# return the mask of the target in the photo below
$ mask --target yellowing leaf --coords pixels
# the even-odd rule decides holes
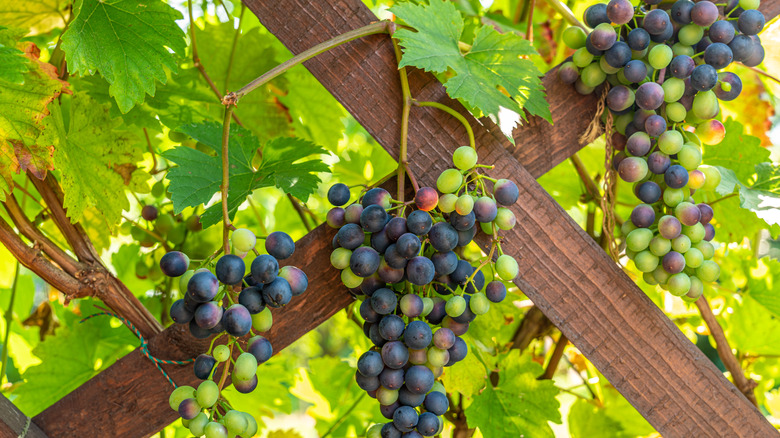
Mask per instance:
[[[61,28],[65,26],[66,19],[68,15],[67,7],[71,4],[71,0],[3,0],[0,4],[0,21],[3,25],[27,29],[30,29],[32,34],[39,34],[46,33],[56,28]]]

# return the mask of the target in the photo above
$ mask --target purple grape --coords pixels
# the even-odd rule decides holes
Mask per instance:
[[[423,286],[433,281],[435,273],[435,269],[432,261],[426,257],[422,256],[418,256],[411,259],[406,266],[406,272],[408,281],[414,285]]]
[[[665,11],[660,9],[655,9],[648,12],[645,16],[643,22],[643,27],[651,36],[665,33],[667,25],[671,24],[669,17]]]
[[[678,219],[683,225],[692,226],[696,224],[700,221],[701,217],[701,211],[694,204],[687,202],[682,202],[675,207],[675,215]]]
[[[179,277],[185,273],[189,266],[189,258],[183,253],[179,251],[171,251],[162,256],[160,260],[160,268],[163,274],[169,277]]]
[[[273,348],[270,341],[264,337],[259,335],[251,338],[247,344],[247,352],[251,353],[257,360],[258,364],[262,364],[271,358],[273,354]]]
[[[627,87],[622,85],[618,85],[610,89],[607,95],[606,100],[607,106],[614,111],[619,111],[627,108],[634,104],[634,94],[632,90]]]
[[[658,230],[660,235],[664,238],[670,240],[675,238],[679,236],[682,229],[682,225],[679,220],[675,216],[667,215],[660,218],[658,226]]]
[[[606,15],[608,19],[615,24],[622,25],[628,23],[633,18],[634,12],[634,6],[627,0],[611,0],[607,5]]]
[[[366,296],[371,297],[375,291],[386,286],[385,282],[382,281],[377,277],[372,276],[365,279],[360,285],[360,289]],[[291,288],[294,287],[291,281]],[[290,281],[288,278],[288,282]]]
[[[360,217],[362,213],[364,208],[361,204],[352,204],[345,208],[345,221],[348,223],[359,225],[360,221]]]
[[[179,324],[183,324],[188,323],[192,320],[194,316],[192,312],[187,308],[183,299],[179,299],[171,305],[169,313],[171,318],[175,323]]]
[[[731,22],[724,20],[719,20],[712,24],[708,32],[708,36],[713,43],[722,43],[727,44],[731,42],[735,36],[736,32],[734,27]]]
[[[201,412],[201,408],[197,402],[194,398],[188,398],[181,402],[178,408],[179,415],[185,420],[190,420],[194,418]]]
[[[437,252],[431,256],[431,261],[433,262],[436,275],[447,275],[453,272],[456,268],[458,263],[458,259],[456,254],[451,251],[446,252]]]
[[[653,224],[655,220],[655,212],[651,205],[643,204],[638,204],[633,210],[631,214],[631,220],[634,225],[640,228],[647,228]]]
[[[380,335],[385,339],[389,341],[396,341],[401,338],[404,331],[405,325],[403,321],[399,316],[392,314],[383,316],[378,325]]]
[[[431,244],[437,251],[442,252],[452,251],[457,246],[458,238],[457,230],[451,225],[445,222],[439,222],[434,224],[428,235]]]
[[[636,182],[642,179],[646,176],[648,167],[644,159],[637,157],[628,157],[621,161],[618,167],[618,173],[623,180],[627,182]]]
[[[360,277],[368,277],[374,274],[379,267],[381,259],[379,253],[371,247],[362,246],[354,250],[350,258],[350,268],[354,274]]]
[[[232,304],[224,313],[224,317],[223,322],[225,326],[225,331],[232,336],[239,337],[246,335],[250,330],[252,326],[252,320],[249,312],[242,304]]]
[[[361,316],[366,322],[372,323],[376,323],[381,319],[381,315],[376,312],[371,304],[371,300],[367,299],[360,303],[359,312]]]
[[[661,197],[662,193],[660,186],[656,183],[652,181],[647,181],[638,185],[636,191],[637,197],[643,202],[647,204],[653,204],[659,201]]]
[[[662,265],[665,271],[671,274],[681,273],[685,267],[685,259],[683,255],[678,252],[674,251],[670,251],[663,257],[662,261]]]
[[[219,288],[219,284],[217,278],[212,273],[203,271],[194,274],[190,279],[187,286],[187,294],[195,301],[201,303],[211,301],[216,295]]]
[[[671,188],[678,189],[683,187],[687,184],[688,180],[688,172],[683,166],[679,165],[671,165],[664,174],[664,180],[667,185]]]
[[[636,104],[641,108],[647,110],[654,110],[660,107],[664,100],[664,92],[662,87],[658,84],[654,82],[647,82],[639,86],[635,94]]]
[[[382,346],[381,353],[382,362],[388,367],[394,369],[401,369],[407,364],[409,357],[409,352],[407,347],[400,341],[391,341],[386,343]]]
[[[404,234],[408,232],[407,223],[406,219],[402,217],[392,217],[385,227],[385,232],[390,240],[391,242],[395,242]]]
[[[285,278],[277,277],[270,283],[264,286],[262,290],[264,300],[267,306],[277,308],[286,305],[292,299],[292,290],[289,283]]]
[[[696,205],[700,212],[700,222],[706,225],[712,220],[713,216],[713,210],[711,206],[707,204],[701,203]]]
[[[714,226],[710,223],[708,223],[704,225],[705,229],[705,233],[704,240],[707,241],[711,241],[715,236],[715,230]]]
[[[499,204],[506,206],[511,206],[519,199],[519,190],[517,185],[512,181],[505,179],[500,179],[494,184],[493,191],[494,197]]]
[[[393,390],[398,390],[403,386],[404,382],[404,370],[400,369],[385,368],[379,375],[378,379],[382,387]]]
[[[657,137],[661,135],[665,131],[667,126],[665,118],[661,116],[657,115],[652,115],[646,120],[645,125],[645,131],[652,137]]]
[[[233,385],[237,391],[244,394],[248,394],[254,391],[258,384],[258,380],[257,375],[253,375],[250,380],[238,380],[234,378],[231,378]]]
[[[728,45],[718,42],[716,42],[707,47],[704,54],[704,59],[706,63],[712,66],[716,69],[720,69],[724,68],[730,64],[733,58],[732,52]]]
[[[254,259],[251,264],[250,269],[251,274],[255,281],[261,284],[268,284],[275,280],[278,274],[279,268],[278,261],[273,256],[266,254],[261,254]],[[349,226],[347,225],[339,230],[339,234]]]
[[[417,320],[409,323],[404,332],[404,342],[409,348],[418,350],[426,348],[430,345],[433,335],[430,327],[427,323]]]
[[[446,307],[446,301],[438,297],[434,297],[434,305],[430,313],[425,317],[428,322],[432,324],[437,325],[441,323],[446,314],[445,305]]]
[[[636,156],[644,156],[649,152],[652,145],[649,137],[646,133],[642,132],[636,132],[629,137],[626,145],[626,149],[631,155]]]
[[[214,302],[208,302],[200,305],[195,312],[194,317],[195,322],[202,328],[206,329],[210,329],[216,326],[221,321],[223,314],[223,310],[221,306]]]
[[[579,77],[579,72],[577,68],[573,62],[564,62],[558,69],[558,76],[561,81],[566,84],[572,84],[576,82]]]
[[[327,195],[328,200],[333,206],[340,207],[347,204],[349,202],[350,194],[349,187],[342,183],[336,183],[329,188]]]
[[[500,281],[495,281],[495,280],[488,283],[486,288],[485,293],[487,297],[491,302],[498,303],[502,301],[506,298],[507,293],[506,286]]]
[[[644,80],[647,76],[647,67],[645,63],[640,60],[632,60],[627,63],[623,69],[623,74],[627,80],[633,83],[638,83]],[[640,29],[634,29],[637,30],[642,30]]]
[[[744,65],[750,67],[755,67],[763,62],[765,55],[765,51],[762,45],[758,43],[754,43],[752,47],[751,51],[747,57],[743,62]]]
[[[695,62],[690,56],[684,55],[678,55],[672,59],[670,64],[669,69],[672,75],[677,78],[684,79],[690,76],[694,70],[696,66]]]
[[[275,231],[268,235],[265,241],[265,248],[268,253],[278,260],[283,260],[289,258],[294,253],[295,247],[293,239],[286,233],[279,231]]]
[[[487,223],[491,222],[496,219],[497,213],[497,205],[495,201],[489,197],[483,196],[476,200],[474,204],[473,210],[475,214],[475,219],[482,223]]]
[[[391,204],[392,197],[390,193],[386,190],[382,188],[373,188],[366,192],[363,198],[361,203],[364,209],[370,205],[378,205],[386,209],[390,208]]]
[[[328,211],[326,217],[326,221],[329,226],[337,229],[345,225],[345,210],[340,207],[334,207]]]
[[[732,72],[722,72],[718,74],[719,81],[713,90],[718,98],[723,101],[732,101],[738,97],[742,90],[742,82],[738,75]],[[724,91],[722,83],[727,83],[731,87],[729,91]]]
[[[719,13],[717,6],[713,3],[707,0],[703,0],[695,4],[690,11],[690,16],[693,23],[703,27],[708,27],[714,23],[718,19]]]

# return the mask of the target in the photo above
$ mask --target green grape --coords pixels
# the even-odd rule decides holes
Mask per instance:
[[[501,230],[507,231],[512,229],[516,222],[516,218],[513,212],[507,208],[503,207],[498,208],[496,219],[494,221],[495,225]]]
[[[583,68],[580,74],[581,81],[586,85],[590,87],[595,87],[603,83],[606,78],[606,73],[601,69],[597,63],[593,63]]]
[[[687,293],[691,286],[691,282],[690,278],[687,274],[683,273],[679,273],[670,276],[667,283],[668,291],[673,295],[677,296],[681,296]]]
[[[442,193],[452,193],[456,191],[460,187],[463,182],[463,175],[456,169],[447,169],[440,174],[437,180],[437,186],[438,190]]]
[[[165,194],[165,186],[163,182],[164,181],[157,181],[152,187],[151,192],[152,196],[159,198]]]
[[[193,270],[187,270],[179,279],[179,290],[184,294],[187,290],[187,285],[191,277],[194,275],[195,271]]]
[[[352,271],[349,266],[341,271],[341,278],[342,282],[346,287],[351,289],[360,286],[363,280],[363,278],[356,275]]]
[[[657,257],[661,257],[666,254],[670,251],[673,243],[669,240],[659,236],[655,236],[651,241],[649,245],[650,252]]]
[[[645,250],[635,254],[634,261],[637,268],[640,272],[648,273],[654,271],[657,267],[659,263],[659,258],[651,253],[649,250]]]
[[[460,196],[456,202],[455,207],[455,211],[459,214],[464,215],[468,215],[473,209],[474,204],[474,200],[472,196],[467,194],[463,194],[465,195]]]
[[[465,170],[473,168],[476,165],[478,158],[476,150],[468,146],[460,146],[453,154],[453,160],[454,164],[458,169]]]
[[[233,231],[231,238],[234,248],[242,252],[247,252],[252,250],[256,245],[256,237],[253,232],[244,228],[240,228]]]
[[[682,225],[682,233],[690,238],[691,243],[696,243],[703,240],[706,231],[704,227],[700,222],[692,226]]]
[[[205,431],[204,430],[209,421],[208,417],[205,413],[201,412],[194,418],[190,421],[188,427],[191,433],[195,436],[200,436],[204,435]]]
[[[699,170],[703,172],[705,176],[705,182],[703,186],[702,185],[702,190],[711,191],[715,189],[720,183],[721,179],[721,175],[718,169],[714,167],[710,166],[700,166]]]
[[[615,120],[615,129],[625,136],[626,128],[630,123],[633,123],[634,114],[631,112],[618,116]]]
[[[664,93],[664,101],[668,103],[677,102],[681,97],[682,99],[685,89],[685,84],[683,80],[675,77],[671,77],[666,79],[662,85]]]
[[[439,381],[435,381],[433,386],[430,392],[439,392],[443,394],[446,394],[446,390],[443,384]]]
[[[206,438],[226,438],[228,437],[226,428],[222,424],[212,421],[207,424],[204,430]]]
[[[702,281],[707,282],[713,282],[717,280],[719,276],[720,272],[719,265],[715,262],[711,260],[707,260],[702,262],[701,266],[696,269],[696,274]]]
[[[667,130],[659,136],[657,144],[661,152],[668,155],[673,155],[680,151],[684,144],[684,140],[683,136],[679,131],[673,130]]]
[[[445,307],[445,311],[447,315],[454,318],[462,315],[465,310],[466,305],[466,301],[462,296],[454,295],[446,302]]]
[[[500,278],[506,281],[511,281],[515,279],[519,273],[519,267],[517,261],[512,257],[506,254],[502,254],[504,255],[499,256],[495,263],[495,269]]]
[[[673,122],[680,122],[684,121],[687,114],[685,107],[681,103],[677,102],[673,102],[667,104],[665,109],[667,118]]]
[[[695,24],[691,23],[686,25],[681,28],[678,33],[678,37],[679,43],[689,46],[693,46],[697,44],[703,38],[704,34],[704,28]]]
[[[702,295],[704,290],[702,281],[698,277],[694,276],[690,276],[691,286],[689,290],[686,294],[681,297],[684,301],[689,302],[695,302]]]
[[[169,397],[169,404],[173,410],[178,411],[179,405],[186,399],[195,398],[195,388],[191,386],[185,386],[179,386],[173,390]]]
[[[698,268],[702,264],[704,260],[702,252],[695,248],[690,248],[687,252],[683,254],[685,258],[686,266],[693,268]]]
[[[183,133],[172,130],[168,132],[168,137],[171,141],[175,143],[179,143],[183,142],[189,138],[189,136]]]
[[[639,228],[630,232],[626,237],[626,247],[632,251],[639,252],[644,250],[648,248],[649,244],[653,237],[653,233],[650,229],[644,228]]]
[[[238,434],[244,437],[254,437],[258,430],[258,425],[254,417],[250,413],[243,412],[244,417],[247,421],[247,426],[244,431],[245,432]]]
[[[652,272],[645,272],[647,273],[643,273],[643,281],[651,286],[658,285],[658,283],[654,276]]]
[[[586,38],[587,36],[584,30],[579,27],[575,26],[567,27],[563,32],[562,37],[564,44],[570,48],[576,50],[584,47],[586,43]]]
[[[577,49],[572,56],[572,61],[578,68],[583,68],[591,64],[595,56],[586,50],[588,49],[584,48]]]
[[[702,159],[702,155],[699,147],[690,143],[686,143],[681,149],[678,153],[678,159],[681,165],[687,170],[694,170],[698,168],[701,163]]]
[[[641,51],[633,51],[632,49],[632,60],[643,60],[646,56],[649,51],[649,47]],[[646,60],[645,63],[646,64],[647,64]]]
[[[654,69],[658,70],[666,68],[670,63],[673,57],[673,53],[672,49],[668,46],[664,44],[659,44],[652,48],[648,54],[648,62]]]
[[[394,403],[398,400],[398,390],[393,390],[385,388],[380,386],[376,392],[376,400],[380,402],[380,404],[385,405],[390,405]]]
[[[613,67],[606,62],[606,57],[602,57],[599,61],[598,65],[601,70],[608,75],[613,75],[620,71],[620,68],[617,68]],[[614,84],[612,85],[616,85],[618,84]]]
[[[691,241],[689,237],[683,234],[682,234],[672,240],[672,248],[673,250],[682,254],[686,253],[691,247]]]
[[[252,321],[252,327],[256,330],[260,332],[264,332],[268,331],[272,327],[273,319],[270,309],[267,306],[264,310],[259,313],[251,315]]]
[[[204,380],[198,387],[196,394],[196,399],[198,403],[201,407],[208,408],[212,407],[217,401],[219,397],[220,391],[218,385],[214,381],[210,380]]]
[[[673,55],[676,57],[682,55],[691,56],[691,57],[695,54],[695,50],[692,46],[683,44],[678,42],[672,46]]]
[[[681,189],[676,189],[666,188],[663,192],[663,196],[664,204],[672,208],[677,206],[681,202],[685,199],[685,192]]]
[[[383,424],[374,424],[370,427],[369,427],[366,433],[366,438],[382,438],[381,431],[383,427]]]
[[[239,434],[245,431],[248,425],[247,420],[241,411],[233,410],[229,410],[223,418],[225,426],[227,427],[228,431],[235,434]]]
[[[702,254],[704,260],[710,260],[714,255],[714,248],[712,244],[707,241],[703,240],[692,246],[699,250]]]
[[[621,235],[626,236],[632,231],[638,228],[636,225],[634,225],[632,221],[628,220],[626,220],[621,227]]]
[[[232,375],[233,378],[240,381],[249,381],[256,374],[258,365],[257,360],[254,355],[245,352],[238,356],[235,363]]]
[[[480,230],[481,228],[482,232],[488,235],[492,235],[493,233],[493,222],[485,223],[479,222]]]
[[[459,197],[451,193],[447,193],[439,197],[438,204],[439,209],[444,213],[450,213],[455,210],[455,206],[457,201]]]
[[[672,276],[662,267],[664,266],[658,266],[653,272],[652,274],[654,278],[659,285],[663,285],[667,283],[670,276]]]
[[[479,292],[474,294],[473,294],[469,302],[469,306],[472,312],[477,315],[482,315],[488,312],[490,308],[490,302],[484,293]],[[443,366],[443,364],[439,366]]]
[[[185,225],[180,223],[174,226],[168,233],[167,238],[169,242],[175,245],[179,245],[183,243],[186,237],[186,230]]]
[[[711,119],[718,114],[719,108],[718,100],[716,94],[711,90],[707,91],[701,91],[696,94],[693,101],[692,110],[697,117],[703,120]]]
[[[437,367],[443,367],[449,360],[449,353],[447,350],[443,350],[436,347],[430,347],[427,352],[427,356],[428,364]]]
[[[337,269],[343,269],[347,268],[350,264],[350,260],[352,253],[352,251],[342,247],[333,250],[330,256],[330,261],[333,267]]]
[[[213,351],[213,356],[217,362],[225,362],[230,356],[230,349],[225,345],[217,345]]]
[[[434,304],[433,300],[432,299],[428,297],[424,297],[423,299],[422,297],[423,306],[423,310],[421,314],[422,318],[428,315],[432,311]]]
[[[175,221],[173,217],[169,214],[161,214],[155,221],[155,228],[160,235],[165,235],[172,230],[175,225]]]
[[[745,10],[753,9],[757,9],[760,5],[760,0],[740,0],[739,2],[739,6]]]

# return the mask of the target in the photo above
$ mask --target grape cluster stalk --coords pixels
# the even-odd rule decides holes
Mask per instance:
[[[725,126],[716,118],[720,112],[719,101],[731,101],[738,97],[742,89],[741,79],[735,73],[722,70],[735,61],[753,68],[763,61],[765,53],[758,34],[765,26],[765,18],[758,8],[759,0],[729,0],[722,11],[711,1],[676,0],[668,10],[659,9],[660,0],[644,1],[612,0],[608,3],[592,5],[584,12],[584,20],[593,30],[587,34],[577,26],[564,30],[564,42],[575,51],[570,60],[561,65],[558,72],[561,81],[572,84],[579,93],[589,94],[606,81],[611,86],[606,96],[606,106],[614,117],[615,132],[610,139],[616,151],[612,164],[622,180],[634,184],[634,193],[640,201],[622,227],[627,255],[641,272],[646,283],[659,286],[686,301],[695,301],[703,294],[704,283],[718,280],[720,268],[713,258],[715,249],[710,242],[715,236],[712,206],[692,199],[696,190],[712,191],[720,184],[721,176],[717,168],[702,164],[702,146],[716,147],[725,137]]]
[[[390,422],[370,426],[366,436],[383,438],[433,436],[441,432],[443,425],[441,417],[448,411],[449,403],[444,386],[437,380],[448,367],[465,358],[468,352],[467,344],[462,338],[475,318],[489,311],[490,303],[500,303],[508,295],[505,283],[511,281],[520,273],[516,260],[502,251],[498,231],[511,229],[517,223],[514,214],[506,207],[515,203],[520,195],[516,184],[506,179],[492,179],[479,170],[492,167],[477,164],[477,153],[472,147],[462,146],[453,153],[454,166],[438,175],[437,188],[421,187],[410,202],[394,200],[389,192],[381,188],[373,188],[363,193],[359,202],[348,205],[351,197],[350,188],[340,183],[331,186],[328,192],[329,202],[335,206],[328,212],[327,223],[338,230],[332,242],[331,264],[341,271],[341,281],[360,299],[359,314],[365,321],[363,331],[375,346],[359,356],[355,378],[358,385],[380,403],[380,411]],[[462,258],[462,248],[471,243],[478,232],[486,233],[492,240],[489,252],[473,263]]]
[[[269,340],[259,334],[249,338],[243,348],[241,338],[253,332],[266,332],[271,328],[273,319],[270,308],[279,308],[289,303],[293,297],[303,294],[308,286],[307,275],[295,266],[279,266],[279,262],[289,258],[295,250],[295,244],[287,233],[276,231],[265,237],[266,254],[260,254],[251,263],[250,274],[246,275],[245,254],[256,249],[257,237],[249,229],[241,228],[233,231],[231,239],[234,254],[223,254],[213,266],[213,271],[206,266],[189,271],[190,260],[184,253],[177,251],[168,252],[160,259],[160,268],[165,275],[178,278],[185,297],[174,302],[170,310],[171,319],[178,324],[186,324],[194,337],[202,339],[215,335],[208,352],[197,356],[193,368],[195,376],[202,381],[197,388],[190,386],[178,386],[169,397],[170,407],[178,412],[184,425],[192,434],[209,438],[252,437],[257,433],[258,424],[251,414],[233,409],[221,393],[229,373],[234,388],[241,393],[251,393],[258,385],[257,368],[273,356],[273,348]],[[227,334],[227,343],[215,345],[216,340]],[[218,383],[215,378],[219,364],[223,364]],[[211,265],[214,259],[210,258],[204,264]],[[241,352],[234,355],[234,347]]]

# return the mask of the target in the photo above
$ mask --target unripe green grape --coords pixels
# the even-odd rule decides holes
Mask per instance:
[[[228,438],[227,430],[223,424],[212,421],[207,424],[204,430],[206,438]]]
[[[230,349],[226,345],[222,344],[214,347],[213,354],[214,359],[218,362],[225,362],[230,356]]]
[[[678,153],[678,159],[681,165],[687,170],[693,170],[697,169],[700,165],[702,160],[702,155],[700,150],[698,146],[689,143],[684,145]]]
[[[445,305],[445,311],[447,315],[454,318],[462,315],[465,310],[466,304],[465,299],[461,296],[456,295],[451,297],[447,301]]]
[[[659,236],[655,236],[651,241],[649,247],[651,253],[657,257],[661,257],[670,251],[672,247],[672,242],[669,240]]]
[[[428,315],[432,311],[434,304],[433,300],[432,299],[428,297],[424,297],[423,299],[422,297],[423,306],[423,310],[421,314],[422,318]]]
[[[350,264],[350,260],[352,253],[352,251],[342,247],[334,249],[330,256],[330,261],[333,267],[337,269],[343,269],[347,268]]]
[[[495,266],[496,271],[500,278],[506,281],[511,281],[515,279],[519,273],[519,267],[517,261],[512,257],[506,254],[502,254],[496,261]]]
[[[637,253],[637,252],[630,249],[631,248],[626,248],[625,251],[626,256],[631,260],[633,260]]]
[[[394,403],[398,400],[398,390],[393,390],[380,386],[376,392],[376,399],[383,405],[390,405]]]
[[[243,413],[247,421],[247,426],[243,433],[238,434],[244,437],[253,437],[257,434],[258,428],[257,422],[251,414],[244,412]]]
[[[455,204],[455,210],[458,214],[465,215],[469,214],[473,209],[474,204],[474,200],[471,195],[465,194],[458,198]]]
[[[169,397],[169,404],[174,411],[178,411],[180,404],[185,400],[191,398],[195,398],[195,393],[196,391],[194,387],[186,385],[177,387],[173,390]]]
[[[440,174],[437,180],[437,187],[440,192],[445,193],[453,193],[460,187],[463,182],[463,175],[456,169],[447,169]]]
[[[632,221],[628,220],[627,219],[621,227],[621,235],[626,236],[631,232],[639,228],[635,225],[634,225]]]
[[[717,115],[719,110],[719,105],[717,97],[713,91],[709,90],[710,91],[701,91],[696,94],[693,101],[692,110],[697,117],[703,120],[711,119]]]
[[[208,417],[205,413],[201,412],[196,417],[189,421],[188,427],[191,433],[195,436],[200,436],[204,435],[205,431],[204,430],[209,421]]]
[[[625,136],[626,128],[629,124],[634,122],[633,121],[634,116],[633,112],[628,112],[630,113],[623,114],[619,116],[615,119],[615,129]]]
[[[703,240],[692,246],[699,250],[702,254],[704,260],[710,260],[714,255],[714,246],[708,241]]]
[[[428,364],[434,367],[443,367],[450,359],[448,350],[443,350],[436,347],[430,347],[427,352],[427,358]]]
[[[702,264],[704,260],[703,255],[698,249],[694,248],[690,248],[687,252],[683,254],[685,258],[686,262],[686,266],[693,268],[697,268]]]
[[[683,80],[675,77],[671,77],[666,79],[662,85],[664,92],[664,101],[667,103],[677,102],[681,97],[682,99],[685,89],[685,84]]]
[[[645,282],[649,285],[653,286],[658,285],[658,283],[654,276],[652,272],[647,272],[642,274],[642,277]]]
[[[662,266],[658,266],[653,272],[652,274],[654,278],[659,285],[665,285],[668,281],[668,280],[671,275]]]
[[[370,427],[369,428],[366,433],[366,438],[382,438],[381,431],[383,427],[383,424],[375,424]]]
[[[179,245],[183,243],[186,237],[186,227],[182,224],[177,224],[170,230],[166,236],[169,242],[175,245]]]
[[[667,130],[659,136],[657,144],[661,152],[668,155],[672,155],[678,153],[682,148],[684,144],[684,137],[678,130]]]
[[[235,363],[232,375],[233,378],[240,381],[244,381],[251,380],[256,373],[258,365],[257,360],[253,354],[245,352],[238,356]]]
[[[649,47],[641,51],[636,51],[632,50],[632,60],[644,60],[644,59],[649,51]]]
[[[653,233],[650,229],[644,228],[639,228],[632,231],[627,235],[626,240],[626,247],[631,250],[635,252],[639,252],[644,250],[648,248],[649,244],[653,237]]]
[[[270,309],[267,306],[264,310],[258,313],[251,316],[252,320],[252,327],[256,330],[260,332],[264,332],[268,331],[272,327],[273,319]]]
[[[161,214],[155,221],[155,229],[158,233],[162,235],[166,235],[170,231],[172,230],[175,225],[175,221],[173,217],[169,214]]]
[[[678,102],[674,102],[667,104],[665,109],[667,118],[672,122],[676,122],[678,123],[684,121],[687,114],[687,112],[682,104]]]
[[[672,46],[673,55],[676,57],[681,55],[692,56],[696,53],[692,46],[683,44],[679,42]]]
[[[691,241],[689,237],[683,234],[682,234],[672,240],[672,248],[673,250],[682,254],[686,253],[691,247]]]
[[[704,227],[701,223],[697,223],[696,225],[690,226],[683,225],[682,229],[682,233],[690,238],[691,243],[696,243],[700,241],[704,238],[706,231]]]
[[[691,286],[689,290],[686,294],[681,297],[684,301],[689,302],[695,302],[702,295],[704,290],[702,281],[698,277],[694,276],[690,276]]]
[[[341,271],[341,278],[342,282],[346,287],[351,289],[360,286],[363,280],[363,278],[356,275],[352,271],[349,266]]]
[[[450,213],[455,210],[456,203],[459,197],[450,193],[442,195],[439,199],[438,204],[439,209],[444,213]]]
[[[691,282],[690,278],[687,274],[683,273],[673,274],[668,280],[667,285],[667,290],[673,295],[677,296],[681,296],[687,293],[691,286]]]
[[[482,315],[488,312],[490,308],[490,302],[484,293],[479,292],[474,294],[473,294],[469,302],[469,306],[472,312],[477,315]],[[443,366],[443,364],[438,366]]]
[[[739,6],[745,10],[753,9],[757,9],[760,5],[760,0],[740,0],[739,2]]]
[[[476,150],[469,146],[460,146],[453,154],[453,163],[458,169],[465,170],[473,168],[476,165],[478,158]]]
[[[685,194],[683,189],[676,189],[666,188],[663,193],[664,204],[672,208],[677,206],[681,202],[686,198]]]
[[[721,182],[721,175],[718,169],[714,167],[710,166],[700,166],[699,170],[703,172],[705,176],[705,182],[703,186],[702,185],[702,190],[709,191],[715,190]]]
[[[209,408],[213,406],[217,401],[219,397],[220,391],[218,385],[214,381],[210,380],[204,380],[199,386],[196,392],[196,399],[199,405],[204,408]]]
[[[707,282],[713,282],[717,280],[719,276],[720,272],[720,268],[718,264],[711,260],[707,260],[702,263],[700,267],[696,269],[696,274],[702,281]]]
[[[602,57],[599,61],[599,66],[602,71],[608,75],[613,75],[620,71],[620,68],[617,68],[613,67],[606,62],[606,57]],[[614,84],[612,85],[616,85],[618,84]]]
[[[634,258],[634,262],[637,268],[640,272],[647,273],[654,271],[657,267],[659,263],[659,258],[651,253],[650,251],[645,250],[636,254]]]
[[[235,410],[229,410],[223,418],[225,425],[230,432],[237,434],[244,432],[248,425],[245,417],[242,412]]]
[[[695,45],[703,38],[704,34],[704,28],[695,24],[691,23],[684,26],[679,30],[678,35],[678,39],[680,43],[686,45],[691,46]]]
[[[497,212],[497,216],[494,222],[499,229],[505,231],[510,230],[515,226],[516,220],[514,213],[509,209],[504,207],[500,207]]]
[[[571,26],[563,30],[562,38],[565,44],[570,48],[576,50],[584,47],[586,43],[586,38],[587,36],[584,30],[579,27],[575,26]]]
[[[606,73],[600,68],[598,63],[593,63],[585,67],[584,67],[580,73],[580,78],[583,83],[584,84],[590,87],[595,87],[601,84],[605,81],[606,77]]]
[[[492,235],[493,233],[493,225],[495,221],[493,222],[485,223],[479,222],[480,230],[481,228],[482,232],[488,235]],[[496,228],[498,228],[497,225]]]
[[[586,50],[588,49],[584,48],[577,49],[572,56],[572,61],[578,68],[583,68],[591,64],[595,56]]]
[[[233,231],[231,238],[232,243],[234,248],[242,252],[247,252],[252,250],[256,245],[256,237],[253,232],[245,228],[240,228]]]
[[[666,68],[670,63],[673,57],[673,53],[672,49],[668,46],[664,44],[659,44],[651,49],[648,55],[648,61],[653,68],[657,70]]]

